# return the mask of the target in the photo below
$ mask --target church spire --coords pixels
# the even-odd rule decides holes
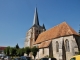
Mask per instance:
[[[33,25],[39,25],[39,21],[38,16],[37,8],[36,6],[34,16]]]
[[[45,26],[44,23],[42,27],[45,29]]]

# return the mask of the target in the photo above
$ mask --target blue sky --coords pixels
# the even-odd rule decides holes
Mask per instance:
[[[23,47],[24,46],[25,36],[26,38],[26,33],[32,25],[33,22],[34,12],[35,7],[37,6],[38,11],[39,21],[41,25],[44,23],[46,27],[46,29],[52,28],[52,27],[65,21],[66,21],[77,33],[79,29],[80,19],[80,0],[0,0],[0,46],[11,46],[13,47],[18,43],[20,47]]]

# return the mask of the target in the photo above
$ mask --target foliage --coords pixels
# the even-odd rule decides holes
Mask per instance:
[[[45,56],[43,57],[45,58],[49,58],[49,56],[47,55]]]
[[[12,47],[10,47],[9,52],[12,57],[14,54],[14,48]]]
[[[21,48],[20,51],[20,56],[23,56],[25,52],[24,48]]]
[[[19,46],[17,42],[16,49],[19,49]]]
[[[10,50],[10,46],[9,46],[5,48],[4,53],[9,56],[10,55],[9,50]]]
[[[16,47],[12,47],[8,46],[10,47],[6,47],[4,51],[4,53],[8,56],[23,56],[25,52],[24,49],[25,48],[21,48],[17,49]]]
[[[34,57],[35,60],[36,55],[39,50],[38,48],[34,46],[33,48],[28,47],[24,48],[19,48],[18,44],[17,43],[16,47],[11,47],[9,46],[5,48],[4,53],[8,56],[13,56],[11,57],[16,56],[23,56],[25,52],[29,57],[29,54],[31,51]]]
[[[16,50],[17,52],[17,50],[14,46],[13,51],[14,56],[18,55],[17,54]]]
[[[36,56],[38,51],[40,50],[35,46],[31,49],[31,50],[34,57],[34,60]]]
[[[23,56],[25,51],[24,52],[24,48],[18,48],[20,49],[16,49],[16,56]]]
[[[15,56],[16,54],[16,48],[8,46],[8,47],[5,48],[4,53],[8,56]]]
[[[5,47],[4,52],[6,55],[7,53],[7,49]]]
[[[24,48],[15,47],[11,47],[9,46],[4,49],[4,53],[8,56],[20,56],[24,55],[24,51],[25,53]],[[17,43],[16,47],[18,45]]]
[[[42,58],[55,58],[53,56],[49,56],[47,55]]]
[[[16,54],[18,56],[20,56],[20,53],[21,49],[17,49]]]
[[[25,47],[25,53],[29,56],[30,51],[31,53],[31,48],[29,47]]]

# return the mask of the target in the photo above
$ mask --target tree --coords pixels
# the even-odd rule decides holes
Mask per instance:
[[[17,42],[16,49],[19,49],[19,46]]]
[[[7,54],[7,48],[5,48],[4,51],[5,54]]]
[[[14,47],[14,56],[17,56],[17,48]]]
[[[14,48],[12,47],[11,46],[9,51],[10,53],[10,57],[11,55],[13,59],[14,53]]]
[[[16,56],[23,56],[25,52],[24,48],[20,48],[12,47],[9,46],[4,49],[4,53],[8,56],[13,56],[11,57]]]
[[[31,48],[29,47],[25,47],[25,53],[29,56],[30,51],[31,53]]]
[[[35,45],[31,50],[34,57],[34,60],[35,60],[35,58],[37,54],[37,53],[39,50]]]
[[[9,46],[5,48],[4,53],[9,56],[10,55],[10,51],[8,50],[10,50],[10,46]]]
[[[20,56],[23,56],[25,52],[23,47],[22,49],[21,47],[20,52]]]
[[[21,49],[17,49],[17,50],[16,53],[17,51],[17,56],[20,56]]]

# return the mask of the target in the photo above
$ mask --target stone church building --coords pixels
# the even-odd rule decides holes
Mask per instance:
[[[55,26],[47,30],[46,29],[43,23],[42,27],[39,23],[38,15],[37,8],[35,8],[35,11],[33,23],[32,27],[30,28],[26,34],[26,39],[24,43],[25,43],[25,46],[23,47],[30,47],[37,46],[39,49],[39,51],[36,56],[36,59],[39,59],[45,57],[45,56],[54,57],[58,60],[70,60],[70,58],[78,53],[80,49],[80,42],[79,44],[80,40],[80,37],[78,33],[69,26],[66,22],[62,22],[62,23]]]

